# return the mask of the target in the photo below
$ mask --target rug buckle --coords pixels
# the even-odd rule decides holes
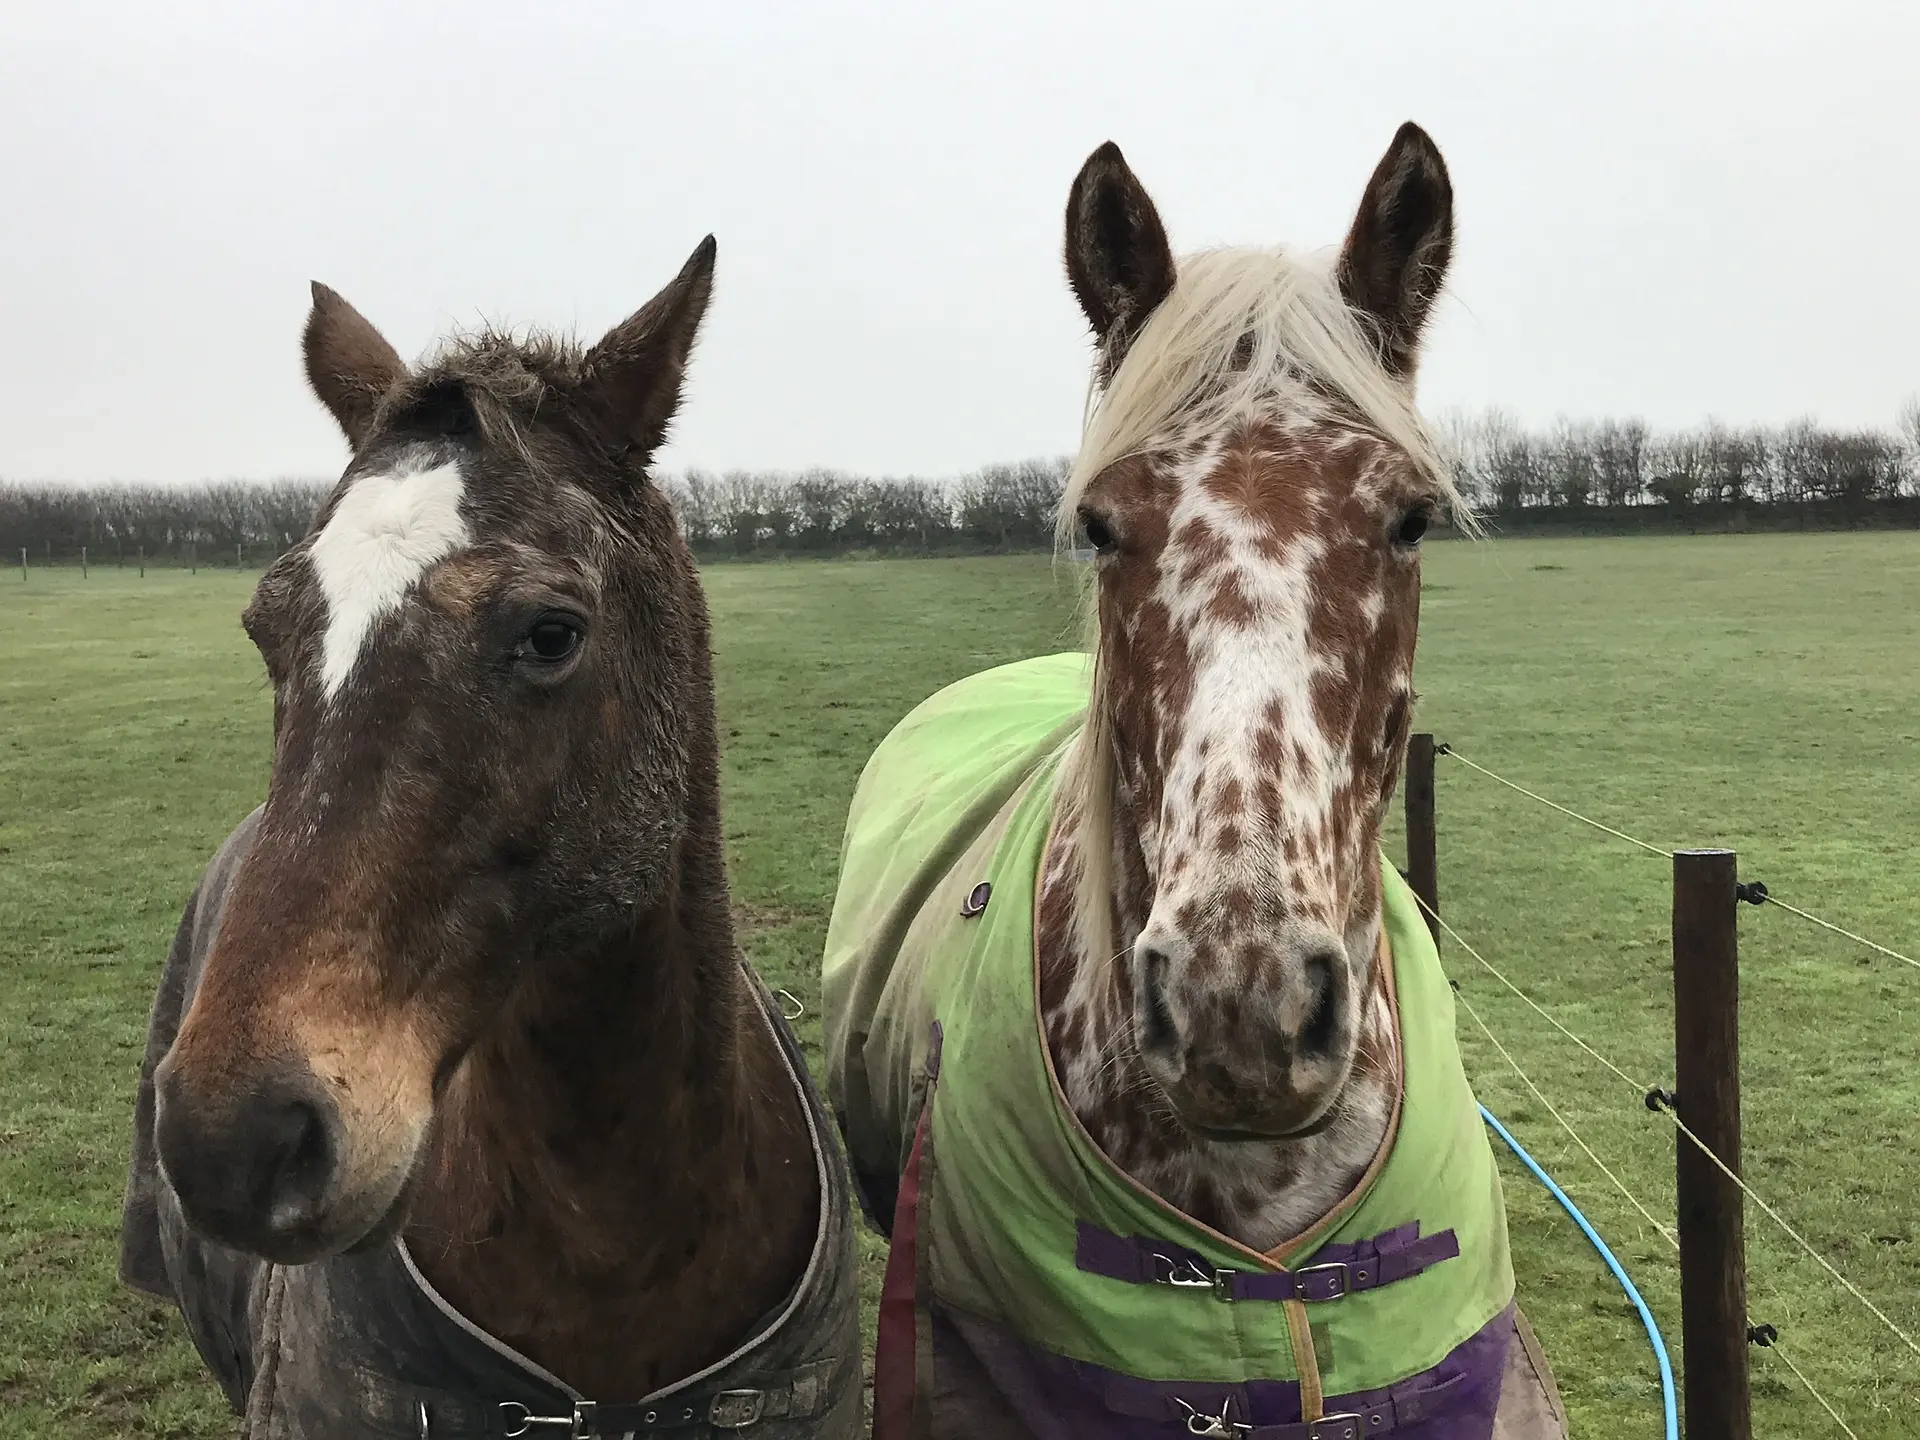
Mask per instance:
[[[1304,1266],[1292,1272],[1301,1285],[1301,1298],[1305,1300],[1306,1276],[1338,1272],[1340,1278],[1338,1288],[1330,1295],[1316,1298],[1343,1298],[1352,1292],[1352,1267],[1347,1261],[1337,1261]]]
[[[1308,1440],[1356,1440],[1361,1433],[1362,1416],[1354,1411],[1324,1416],[1308,1425]],[[1324,1428],[1337,1425],[1343,1428]]]
[[[718,1392],[714,1397],[709,1409],[708,1423],[717,1429],[744,1429],[760,1421],[764,1415],[767,1397],[765,1391],[750,1389],[736,1389]]]

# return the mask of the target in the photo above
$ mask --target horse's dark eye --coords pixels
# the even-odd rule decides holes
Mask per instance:
[[[1431,521],[1431,514],[1428,508],[1423,505],[1409,512],[1401,521],[1396,531],[1395,537],[1398,544],[1408,547],[1416,546],[1427,531]]]
[[[1111,528],[1103,518],[1087,509],[1082,509],[1078,516],[1082,532],[1088,547],[1101,554],[1112,553],[1117,547],[1118,541]]]
[[[536,623],[530,630],[519,651],[523,657],[546,663],[553,663],[566,659],[574,653],[582,637],[579,629],[567,621],[549,618]]]

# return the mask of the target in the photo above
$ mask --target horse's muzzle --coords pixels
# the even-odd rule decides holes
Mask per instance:
[[[203,1098],[165,1061],[156,1074],[156,1141],[160,1162],[190,1225],[209,1239],[283,1263],[302,1263],[330,1249],[324,1223],[336,1173],[341,1120],[335,1103],[311,1072],[300,1066],[272,1074],[222,1103]]]

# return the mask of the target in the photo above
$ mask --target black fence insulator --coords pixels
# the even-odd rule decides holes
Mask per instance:
[[[1764,1348],[1769,1347],[1778,1339],[1778,1330],[1771,1324],[1763,1323],[1759,1325],[1749,1325],[1747,1332],[1748,1343]]]
[[[1735,884],[1736,901],[1758,906],[1766,903],[1769,895],[1768,887],[1761,880],[1752,882]]]
[[[1663,1109],[1672,1110],[1677,1108],[1677,1095],[1674,1091],[1657,1087],[1647,1090],[1644,1100],[1648,1110],[1656,1113]]]
[[[1435,745],[1435,754],[1441,756],[1452,754],[1451,744],[1444,742],[1440,742]]]
[[[1457,993],[1461,991],[1460,983],[1457,979],[1449,978],[1448,983],[1451,990]]]

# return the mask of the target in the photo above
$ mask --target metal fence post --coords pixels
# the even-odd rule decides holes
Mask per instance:
[[[1736,854],[1728,850],[1700,850],[1675,854],[1672,922],[1675,1010],[1675,1110],[1680,1120],[1736,1175],[1741,1172]],[[1676,1193],[1680,1263],[1686,1430],[1689,1440],[1751,1440],[1743,1202],[1741,1190],[1686,1136],[1676,1132]]]

